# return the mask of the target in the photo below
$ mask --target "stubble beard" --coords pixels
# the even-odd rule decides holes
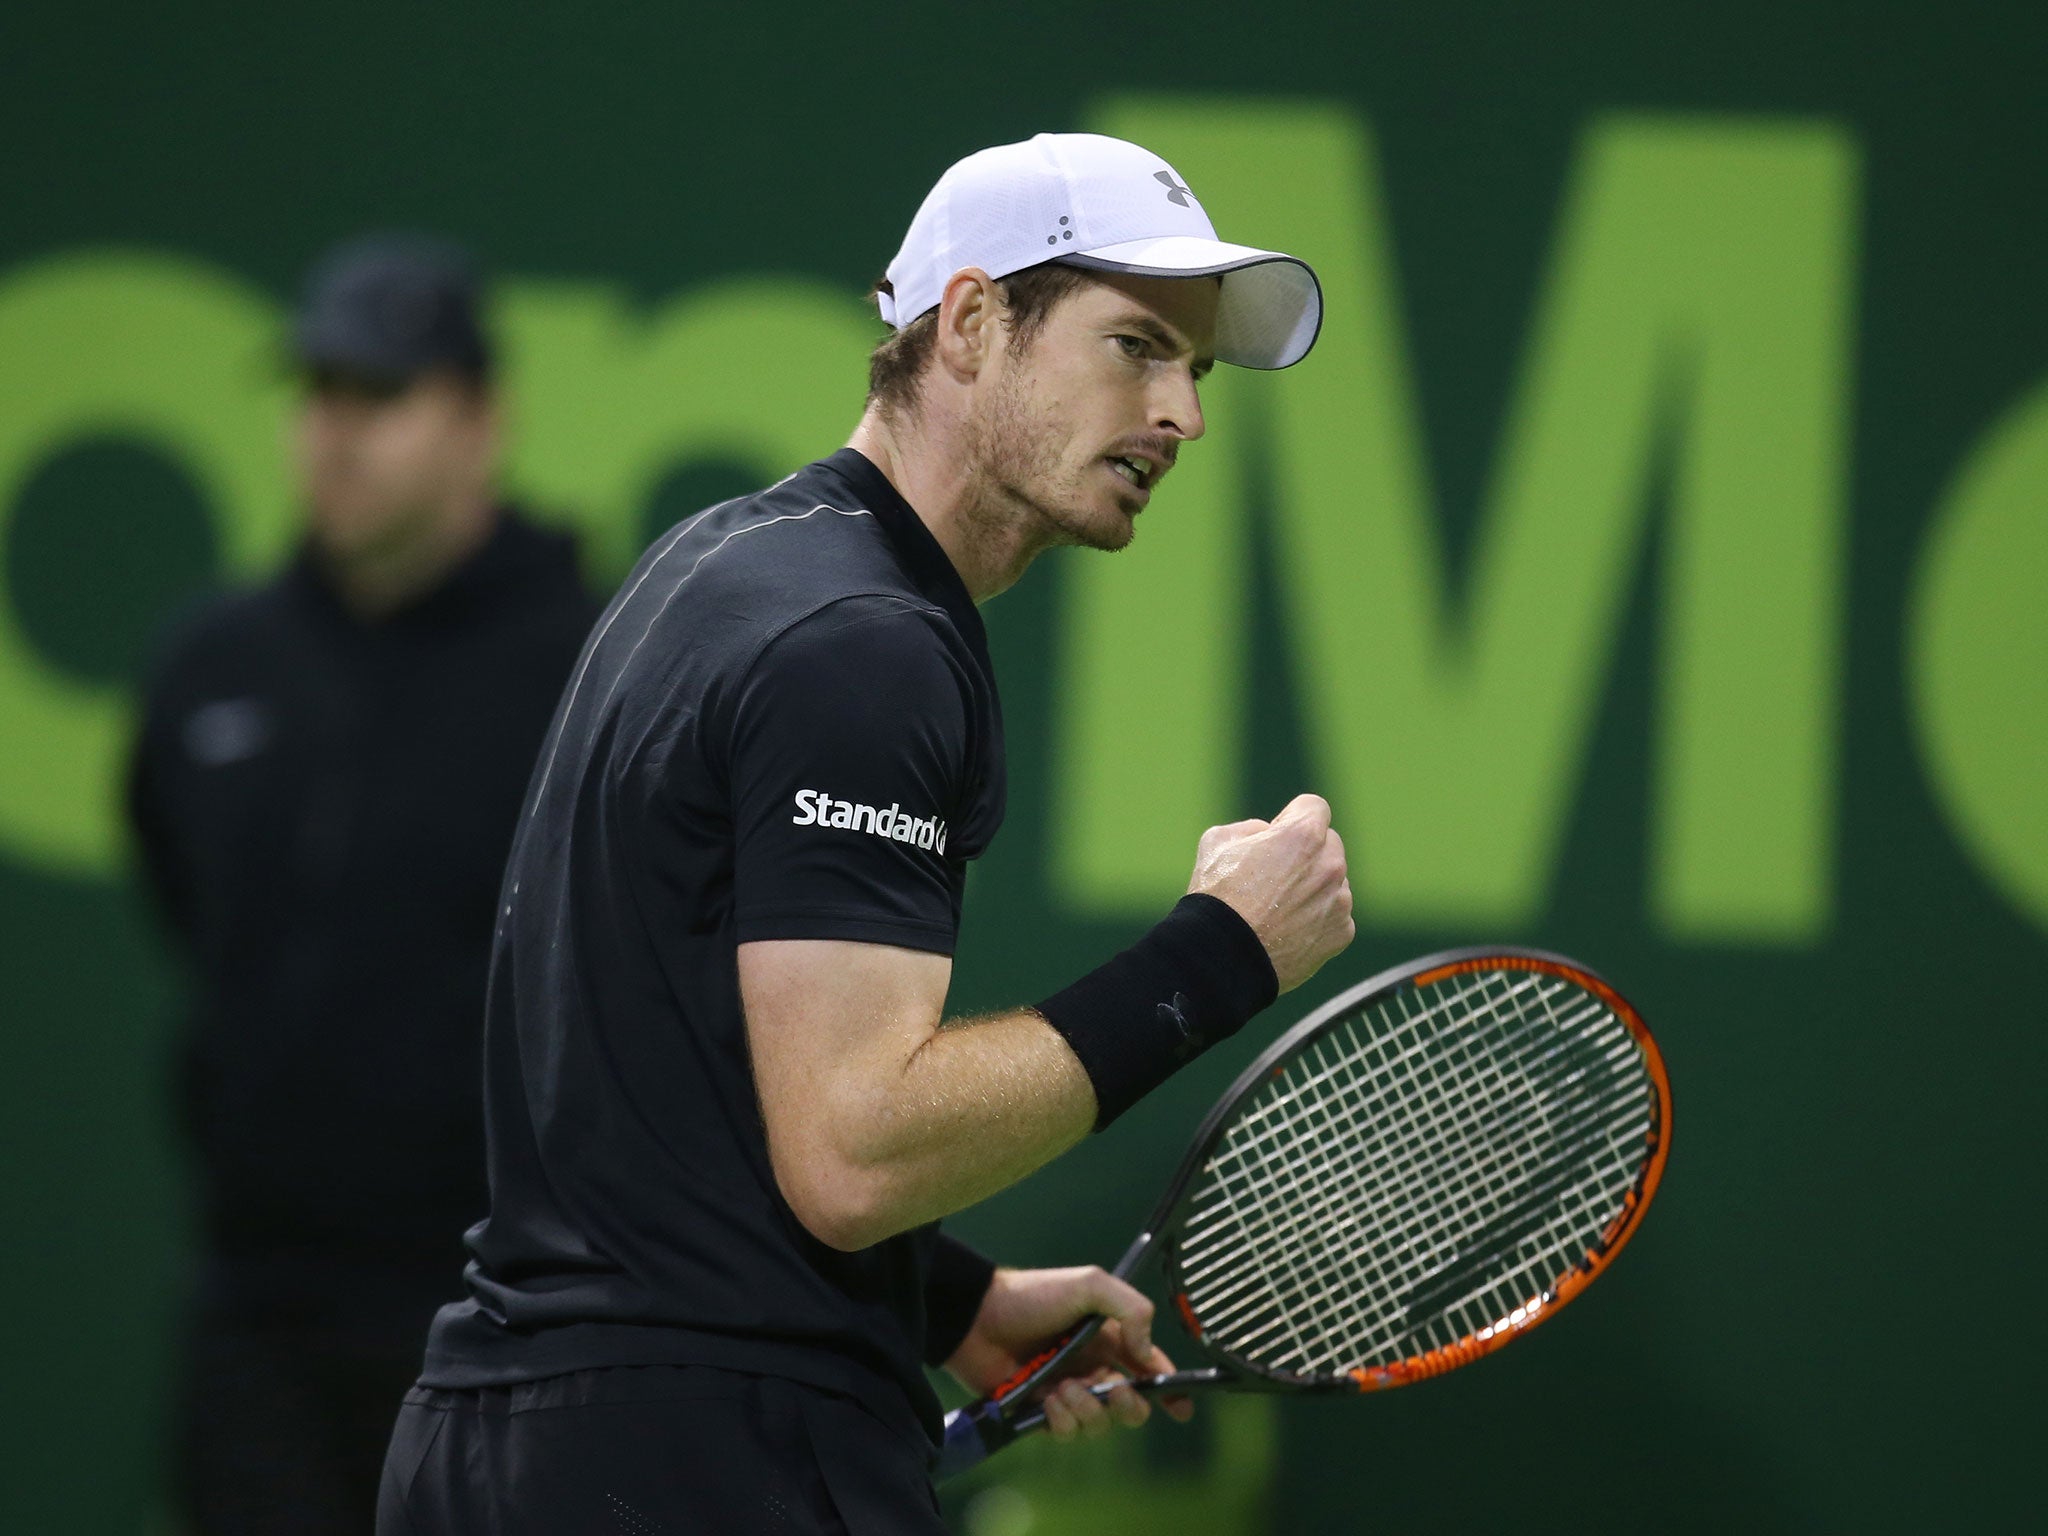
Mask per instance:
[[[1111,552],[1127,547],[1135,533],[1132,517],[1116,510],[1105,512],[1089,506],[1087,492],[1061,462],[1062,435],[1053,421],[1032,409],[1028,386],[1013,370],[993,395],[973,434],[975,481],[988,487],[993,501],[1021,510],[1038,524],[1035,541],[1043,548],[1066,543]]]

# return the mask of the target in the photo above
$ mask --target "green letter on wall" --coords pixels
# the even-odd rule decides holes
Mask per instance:
[[[639,556],[640,512],[666,470],[697,456],[756,464],[764,484],[836,449],[860,415],[867,355],[880,327],[857,303],[804,280],[751,278],[692,291],[647,314],[611,285],[507,283],[502,314],[512,375],[513,481],[542,505],[564,509],[584,532],[596,567],[615,574]]]
[[[4,550],[5,521],[23,484],[42,461],[81,436],[117,436],[145,440],[181,462],[215,508],[221,550],[237,569],[251,572],[274,560],[288,535],[290,511],[279,453],[284,404],[274,308],[263,295],[204,265],[163,254],[92,253],[60,257],[16,270],[0,282],[0,550]],[[117,845],[116,784],[128,726],[127,701],[117,690],[86,683],[53,669],[29,644],[5,603],[0,603],[0,718],[7,732],[0,756],[0,849],[41,867],[73,876],[104,876],[115,866]]]
[[[1210,387],[1213,436],[1189,450],[1131,557],[1071,568],[1055,873],[1081,906],[1154,908],[1180,887],[1200,827],[1234,813],[1245,628],[1244,442],[1231,436],[1246,391],[1267,390],[1281,580],[1310,753],[1354,850],[1354,886],[1366,921],[1524,923],[1541,913],[1646,527],[1652,470],[1664,442],[1675,467],[1659,602],[1660,658],[1650,897],[1664,926],[1682,935],[1799,941],[1815,933],[1829,912],[1855,155],[1832,128],[1703,120],[1613,119],[1589,133],[1566,205],[1462,596],[1446,590],[1372,147],[1361,125],[1339,108],[1158,100],[1114,104],[1095,125],[1159,149],[1193,184],[1224,235],[1300,252],[1318,268],[1328,305],[1321,342],[1305,365],[1277,377],[1223,370]]]
[[[2048,925],[2048,591],[2048,388],[2023,402],[1988,432],[1937,509],[1909,621],[1907,651],[1915,719],[1934,789],[1963,843],[2020,910]]]

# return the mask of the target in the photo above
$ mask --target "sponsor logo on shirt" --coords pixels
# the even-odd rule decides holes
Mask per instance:
[[[854,830],[944,854],[948,827],[943,820],[910,817],[894,803],[882,808],[835,798],[822,791],[806,789],[797,791],[794,798],[797,813],[791,820],[797,826],[813,825]]]
[[[257,755],[269,746],[274,731],[269,709],[255,698],[238,698],[209,703],[199,708],[185,720],[182,733],[187,753],[196,764],[205,767],[223,767]]]

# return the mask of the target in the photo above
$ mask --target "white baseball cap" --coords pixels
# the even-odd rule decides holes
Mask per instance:
[[[879,295],[882,318],[899,331],[938,304],[952,275],[972,266],[997,279],[1045,262],[1156,277],[1222,277],[1215,346],[1218,360],[1259,369],[1287,368],[1308,353],[1320,329],[1323,300],[1309,265],[1287,254],[1222,242],[1192,191],[1163,159],[1134,144],[1100,134],[1039,134],[1030,140],[986,149],[960,160],[945,172],[921,205],[886,275],[892,291]]]

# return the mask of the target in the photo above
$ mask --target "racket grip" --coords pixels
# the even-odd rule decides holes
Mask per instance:
[[[932,1474],[934,1481],[945,1481],[970,1469],[1017,1438],[1018,1431],[1003,1420],[1000,1406],[994,1399],[986,1399],[949,1413],[944,1420],[943,1437],[934,1464]]]
[[[1161,1392],[1184,1391],[1191,1387],[1214,1385],[1221,1379],[1221,1371],[1206,1369],[1148,1376],[1094,1384],[1088,1389],[1091,1396],[1100,1401],[1106,1400],[1118,1387],[1127,1385],[1135,1391],[1148,1395]],[[1007,1426],[1011,1439],[1042,1429],[1047,1421],[1042,1406],[1034,1406]]]
[[[943,1482],[966,1471],[1023,1436],[1043,1429],[1046,1421],[1042,1407],[1033,1406],[1013,1420],[1004,1418],[1002,1405],[992,1398],[949,1412],[944,1421],[942,1441],[931,1472],[935,1482]],[[1135,1378],[1126,1383],[1140,1393],[1174,1392],[1228,1384],[1225,1373],[1214,1367]],[[1089,1390],[1098,1400],[1107,1398],[1123,1381],[1093,1384]]]

